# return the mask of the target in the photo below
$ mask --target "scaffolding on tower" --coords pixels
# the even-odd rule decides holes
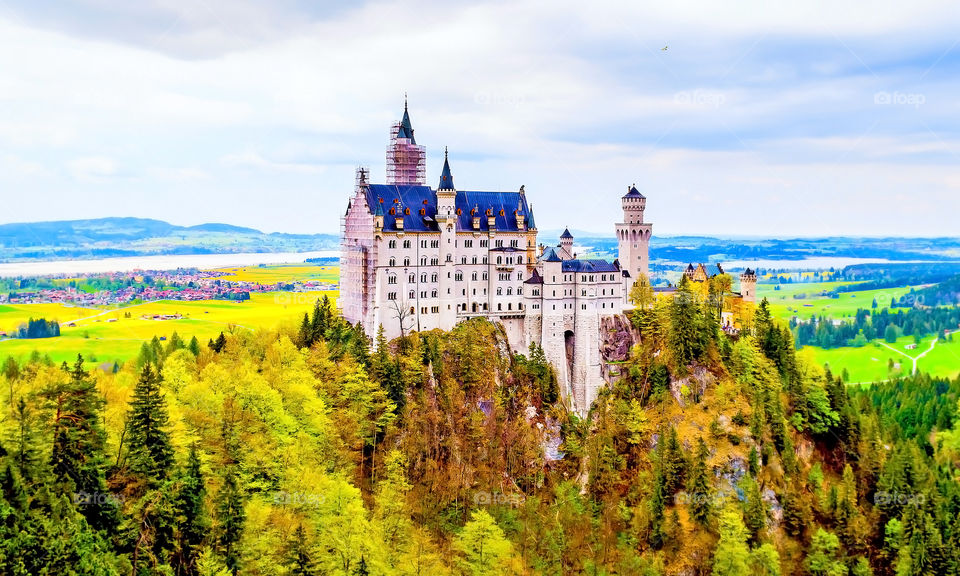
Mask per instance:
[[[387,149],[386,176],[387,184],[396,185],[425,185],[426,179],[426,154],[425,147],[415,144],[412,138],[398,137],[398,133],[400,129],[400,123],[391,126],[391,140]]]

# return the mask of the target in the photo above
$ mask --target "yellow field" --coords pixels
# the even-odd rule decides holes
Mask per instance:
[[[218,300],[196,301],[161,301],[104,310],[77,309],[54,304],[40,304],[0,307],[0,321],[7,322],[7,318],[45,317],[62,321],[60,338],[25,340],[0,340],[0,358],[10,355],[22,358],[28,356],[35,350],[48,355],[55,361],[71,360],[80,352],[92,361],[122,361],[136,356],[143,341],[152,339],[154,335],[167,338],[175,331],[187,342],[194,335],[203,345],[223,331],[268,328],[274,328],[283,323],[298,324],[304,313],[312,310],[315,301],[325,295],[336,302],[338,291],[296,293],[286,292],[254,293],[247,302],[234,302]],[[183,318],[168,320],[145,320],[142,315],[179,315]],[[12,308],[16,310],[5,312],[2,308]],[[72,321],[76,327],[67,326]]]
[[[225,280],[243,282],[252,282],[264,284],[273,284],[279,282],[288,282],[313,280],[324,282],[338,282],[339,276],[338,266],[324,266],[297,264],[291,265],[250,266],[215,269],[215,271],[230,273],[219,278]]]
[[[101,310],[78,307],[65,306],[61,304],[14,304],[12,305],[0,305],[0,332],[11,332],[15,330],[22,324],[27,322],[29,318],[45,318],[49,320],[55,320],[65,323],[96,314]]]

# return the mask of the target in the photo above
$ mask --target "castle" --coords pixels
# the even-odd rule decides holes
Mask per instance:
[[[621,199],[624,221],[615,225],[619,259],[612,261],[576,258],[573,235],[565,229],[557,247],[538,246],[536,221],[523,186],[511,192],[456,189],[447,151],[436,190],[426,185],[426,148],[417,144],[406,103],[401,121],[391,126],[387,157],[386,184],[371,183],[367,169],[357,169],[356,185],[341,224],[340,306],[347,321],[360,324],[372,338],[381,325],[389,339],[414,331],[448,330],[461,320],[479,317],[501,324],[513,349],[525,350],[532,343],[539,344],[556,370],[561,388],[576,410],[586,413],[604,381],[601,373],[600,330],[604,319],[620,315],[629,304],[627,297],[635,279],[648,273],[652,224],[643,220],[646,198],[632,185]]]

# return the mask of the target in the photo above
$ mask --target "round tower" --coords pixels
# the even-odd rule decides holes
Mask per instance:
[[[740,275],[740,292],[744,301],[749,302],[755,302],[756,298],[756,287],[757,277],[755,272],[752,269],[748,268]]]
[[[626,271],[629,275],[626,288],[628,294],[630,286],[640,275],[649,276],[649,241],[652,234],[652,224],[644,222],[645,196],[638,191],[633,184],[621,199],[621,203],[623,211],[623,222],[616,224],[619,253],[619,262],[622,270]]]

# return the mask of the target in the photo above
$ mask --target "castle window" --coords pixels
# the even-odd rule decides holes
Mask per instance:
[[[518,272],[517,275],[517,280],[522,280],[522,272]]]
[[[425,257],[421,257],[421,261],[420,264],[422,266],[426,266],[427,262],[427,258],[424,256]]]
[[[410,299],[414,299],[415,297],[415,292],[414,290],[410,290],[408,294],[408,296]]]
[[[448,263],[453,261],[452,254],[450,254],[448,253],[446,257],[446,262],[448,262]]]
[[[410,240],[404,240],[403,244],[403,248],[408,249],[411,247],[411,243]]]
[[[467,264],[467,258],[468,257],[464,256],[462,258],[462,264]]]
[[[495,246],[498,248],[503,247],[503,240],[496,240],[495,242]]]
[[[439,259],[437,258],[432,258],[431,261],[431,265],[435,266],[439,264]]]
[[[489,263],[488,262],[488,259],[486,255],[485,257],[484,255],[482,263],[485,264]]]
[[[478,259],[477,256],[473,256],[472,259],[472,264],[476,264],[478,263]]]
[[[522,256],[518,256],[517,258],[517,262],[518,264],[522,264],[523,262],[523,258]]]
[[[433,291],[432,289],[431,296],[432,298],[436,298],[438,296],[438,292],[435,288]]]
[[[472,280],[475,281],[478,279],[478,274],[477,272],[473,272],[472,275]]]
[[[424,299],[427,297],[427,292],[425,291],[421,291],[420,293],[420,297]]]
[[[511,243],[511,247],[518,247],[518,240],[515,239],[510,241]]]
[[[410,283],[414,283],[416,282],[416,278],[415,274],[410,274],[408,277],[408,282]]]
[[[426,248],[427,246],[427,241],[425,240],[421,240],[421,248]]]
[[[388,247],[391,249],[395,249],[396,247],[396,240],[390,240],[388,243]]]
[[[427,282],[427,277],[426,273],[423,273],[422,272],[420,281],[423,283]]]
[[[497,265],[502,264],[502,257],[498,256],[497,259]]]
[[[473,247],[472,246],[472,240],[465,240],[464,243],[464,247],[469,248]]]
[[[510,287],[508,287],[507,290],[507,295],[509,296],[513,294],[513,289]]]
[[[438,281],[438,274],[434,273],[431,277],[431,282],[435,282],[434,283]]]
[[[410,264],[410,259],[409,257],[405,257],[404,260],[404,266],[409,266]]]
[[[430,246],[432,248],[438,248],[439,246],[439,241],[437,240],[433,240],[435,241],[431,241]]]
[[[388,277],[388,284],[396,284],[397,280],[397,278],[395,275],[391,275],[389,276]]]
[[[431,308],[431,312],[435,314],[438,313],[439,313],[439,307],[437,306],[435,306]]]
[[[508,311],[512,310],[512,304],[510,303],[508,303]]]
[[[396,261],[395,258],[391,257],[389,260],[389,266],[392,267],[396,265]]]
[[[388,298],[388,300],[395,300],[396,298],[396,293],[394,292],[389,292],[387,296]]]
[[[498,296],[502,295],[502,288],[497,287],[497,294]]]
[[[488,240],[485,239],[481,239],[480,242],[480,247],[488,247]]]
[[[455,281],[459,282],[463,280],[463,276],[462,272],[456,272],[455,275]]]
[[[498,303],[497,306],[497,310],[500,311],[502,310],[502,304]]]
[[[482,280],[486,281],[488,279],[487,274],[486,272],[483,272],[482,276]]]

